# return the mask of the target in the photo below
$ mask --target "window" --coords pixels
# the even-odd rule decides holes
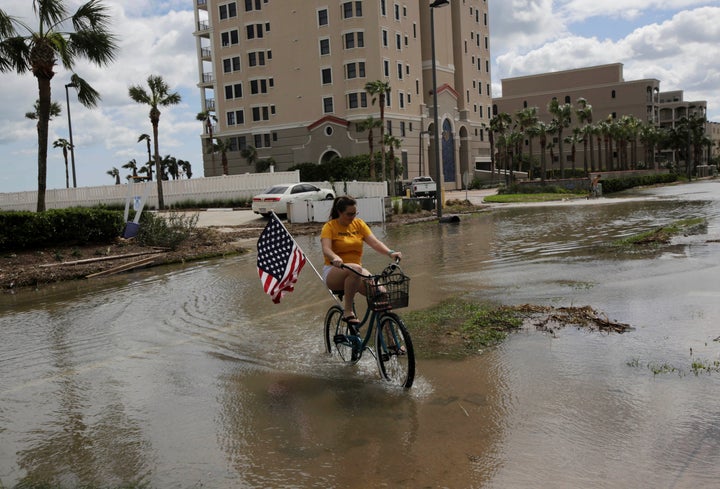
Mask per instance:
[[[346,79],[363,78],[366,76],[365,71],[365,62],[362,61],[358,62],[353,62],[346,64]]]
[[[263,38],[263,24],[251,24],[246,26],[247,39]]]
[[[239,30],[232,30],[225,32],[221,33],[221,42],[223,47],[233,45],[237,45],[239,42]]]
[[[349,109],[355,109],[360,107],[364,108],[367,107],[367,92],[354,92],[348,94],[347,100]]]
[[[237,84],[227,85],[224,87],[225,91],[225,99],[230,100],[238,98],[242,98],[242,83],[235,83]]]
[[[260,93],[264,94],[268,92],[268,79],[253,79],[255,80],[250,80],[251,94],[255,95]]]
[[[334,112],[333,103],[333,98],[331,97],[324,97],[323,100],[323,113],[332,113]]]
[[[332,72],[331,68],[323,68],[321,71],[321,76],[322,84],[324,85],[331,84],[332,82]]]
[[[244,110],[240,109],[241,110],[231,111],[227,112],[226,117],[227,125],[230,126],[236,125],[240,125],[244,124]]]
[[[402,48],[402,37],[400,33],[396,33],[396,48],[397,50],[401,50]]]
[[[396,21],[400,21],[400,7],[398,4],[394,4],[394,17]]]
[[[362,1],[351,1],[342,3],[343,13],[343,19],[346,19],[354,17],[362,17]]]
[[[265,121],[269,121],[270,110],[270,106],[257,106],[252,108],[252,119],[254,122]]]
[[[327,38],[323,39],[320,39],[319,43],[320,45],[320,54],[324,56],[325,55],[330,55],[330,40]]]
[[[219,6],[219,16],[220,20],[224,20],[233,17],[237,17],[237,7],[235,2],[233,2],[228,4]]]
[[[264,148],[271,147],[271,136],[269,132],[265,134],[257,134],[253,135],[254,143],[255,148]]]
[[[402,80],[403,78],[403,70],[404,68],[402,63],[397,63],[397,76],[399,80]]]
[[[406,95],[402,92],[399,92],[399,107],[401,108],[405,108],[405,99],[404,95]]]
[[[389,45],[389,40],[388,33],[384,28],[382,31],[382,46],[387,48]]]
[[[387,13],[386,0],[380,0],[381,11],[381,15],[383,16],[387,16]]]
[[[322,9],[318,10],[318,25],[320,26],[324,26],[328,25],[328,10],[326,9]]]
[[[248,53],[248,62],[249,66],[253,67],[258,66],[265,66],[265,51],[254,51]],[[269,59],[269,54],[268,57]]]
[[[389,60],[383,60],[383,68],[384,76],[386,77],[390,77],[390,64]]]
[[[364,47],[364,31],[348,32],[343,36],[344,44],[345,49],[361,48]]]
[[[400,136],[402,137],[406,137],[406,125],[404,121],[400,121]]]
[[[255,10],[260,10],[261,8],[261,1],[259,0],[245,0],[245,11],[247,12]]]
[[[223,59],[223,73],[231,73],[236,71],[240,71],[241,67],[240,66],[240,56],[235,56],[235,57]]]

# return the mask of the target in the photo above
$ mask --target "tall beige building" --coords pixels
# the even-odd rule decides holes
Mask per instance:
[[[202,137],[205,148],[212,137],[230,141],[231,150],[227,153],[230,175],[255,171],[240,154],[241,149],[254,145],[259,158],[274,158],[278,171],[305,162],[321,163],[335,158],[369,153],[368,132],[357,127],[370,116],[380,119],[379,105],[365,90],[366,83],[380,80],[390,84],[385,111],[385,130],[401,141],[401,148],[395,151],[404,168],[404,178],[434,173],[431,16],[429,0],[329,0],[195,0],[196,37],[202,108],[211,114],[212,128],[206,126]],[[438,114],[442,136],[441,157],[444,179],[448,188],[460,187],[463,173],[473,169],[477,160],[489,159],[489,145],[481,127],[489,122],[491,107],[488,11],[487,0],[451,0],[448,6],[433,9],[438,83]],[[221,158],[204,155],[204,176],[222,175]],[[379,151],[379,129],[374,130],[375,151]]]

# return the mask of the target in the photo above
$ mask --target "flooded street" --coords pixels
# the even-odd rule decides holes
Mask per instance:
[[[465,361],[418,360],[416,383],[409,391],[396,391],[381,383],[373,359],[367,356],[355,367],[341,367],[323,352],[322,321],[332,299],[308,264],[294,291],[276,305],[262,292],[253,254],[46,287],[0,297],[0,487],[297,488],[425,487],[430,488],[714,488],[720,478],[720,341],[720,182],[708,181],[641,191],[587,202],[534,206],[507,206],[464,218],[457,224],[424,223],[394,228],[373,227],[379,238],[404,253],[403,269],[412,277],[410,310],[418,310],[454,295],[507,304],[590,306],[635,329],[623,334],[600,333],[568,327],[547,334],[530,329],[514,334],[500,346]],[[705,216],[708,222],[707,234],[680,237],[659,251],[635,253],[609,245],[613,240],[681,219]],[[322,264],[318,237],[300,236],[296,239],[316,268]],[[386,264],[385,259],[369,250],[365,265],[376,271]]]

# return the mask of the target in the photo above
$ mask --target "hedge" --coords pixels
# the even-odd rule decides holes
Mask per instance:
[[[55,209],[38,213],[26,211],[8,211],[0,212],[0,251],[16,251],[45,248],[64,245],[103,244],[113,242],[121,233],[124,227],[123,212],[115,210],[87,208],[70,208],[68,209]]]

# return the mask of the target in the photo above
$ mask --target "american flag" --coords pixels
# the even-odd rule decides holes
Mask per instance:
[[[274,303],[279,303],[285,293],[293,291],[299,274],[306,262],[306,257],[273,212],[270,220],[258,239],[257,246],[258,255],[257,260],[258,273],[265,292],[270,295]]]

